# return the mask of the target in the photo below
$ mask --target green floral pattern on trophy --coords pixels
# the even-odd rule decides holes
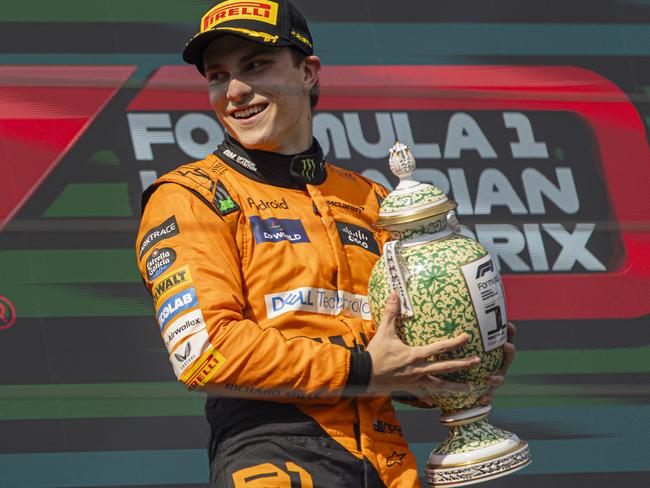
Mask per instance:
[[[477,449],[484,448],[506,441],[512,437],[511,433],[502,430],[493,426],[484,419],[473,423],[464,425],[450,426],[447,438],[433,451],[434,454],[441,455],[458,454],[473,451]]]
[[[407,208],[417,207],[425,204],[430,205],[436,201],[448,198],[441,190],[434,186],[428,185],[419,191],[404,193],[394,192],[390,193],[382,203],[381,208],[381,213],[389,215],[395,212],[402,212]]]
[[[455,234],[447,238],[402,249],[402,255],[410,274],[407,288],[414,310],[414,317],[402,320],[397,329],[403,341],[412,346],[422,345],[453,337],[465,331],[471,338],[463,348],[441,354],[431,360],[443,360],[479,355],[481,363],[469,369],[441,375],[450,381],[469,383],[470,393],[459,393],[443,392],[434,396],[435,403],[446,413],[479,406],[478,399],[488,390],[487,377],[497,372],[502,362],[503,352],[501,347],[485,353],[475,313],[466,283],[460,267],[465,264],[483,257],[487,253],[480,244],[462,235]],[[382,258],[376,264],[369,279],[369,299],[373,317],[378,323],[389,294],[388,278]]]
[[[447,226],[446,214],[441,217],[439,217],[434,220],[423,225],[414,226],[412,223],[410,228],[402,230],[397,230],[391,231],[392,238],[398,240],[405,241],[427,234],[433,234],[444,230]]]

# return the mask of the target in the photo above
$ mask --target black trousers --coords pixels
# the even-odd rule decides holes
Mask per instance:
[[[331,437],[318,424],[291,405],[280,405],[269,402],[256,402],[254,411],[250,410],[244,401],[235,408],[216,408],[214,404],[207,408],[212,431],[210,450],[210,487],[222,488],[386,488],[375,469],[369,461],[357,458]],[[220,402],[219,407],[232,407],[231,402]]]

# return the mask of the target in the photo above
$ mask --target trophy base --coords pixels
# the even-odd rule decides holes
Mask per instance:
[[[474,484],[504,476],[524,468],[532,461],[527,442],[519,439],[516,435],[492,426],[485,419],[492,407],[483,407],[460,412],[454,415],[443,415],[440,421],[451,428],[448,437],[439,447],[432,452],[425,470],[427,482],[430,487],[452,487]]]

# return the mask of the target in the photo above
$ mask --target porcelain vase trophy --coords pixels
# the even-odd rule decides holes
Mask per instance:
[[[404,342],[413,346],[426,344],[453,337],[465,331],[471,338],[461,349],[438,355],[435,361],[477,355],[482,361],[472,368],[444,375],[446,379],[470,384],[470,393],[441,392],[434,395],[435,405],[443,411],[439,421],[449,428],[447,438],[431,452],[425,471],[428,486],[461,486],[485,481],[512,473],[531,463],[529,445],[514,434],[492,426],[486,419],[493,407],[480,405],[478,398],[488,390],[487,377],[498,372],[503,358],[502,346],[507,340],[507,321],[504,291],[498,270],[487,251],[477,242],[461,234],[455,211],[457,204],[436,187],[412,180],[416,162],[408,147],[398,142],[390,151],[390,168],[401,182],[382,202],[377,225],[390,232],[393,240],[385,244],[382,257],[375,265],[369,281],[369,296],[373,317],[378,323],[390,291],[397,290],[401,306],[401,315],[397,331]],[[415,406],[426,406],[414,401]]]

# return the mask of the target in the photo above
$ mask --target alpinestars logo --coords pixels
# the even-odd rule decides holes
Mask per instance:
[[[237,154],[229,149],[225,149],[222,153],[236,163],[254,172],[258,171],[255,163],[248,159],[244,157]]]

